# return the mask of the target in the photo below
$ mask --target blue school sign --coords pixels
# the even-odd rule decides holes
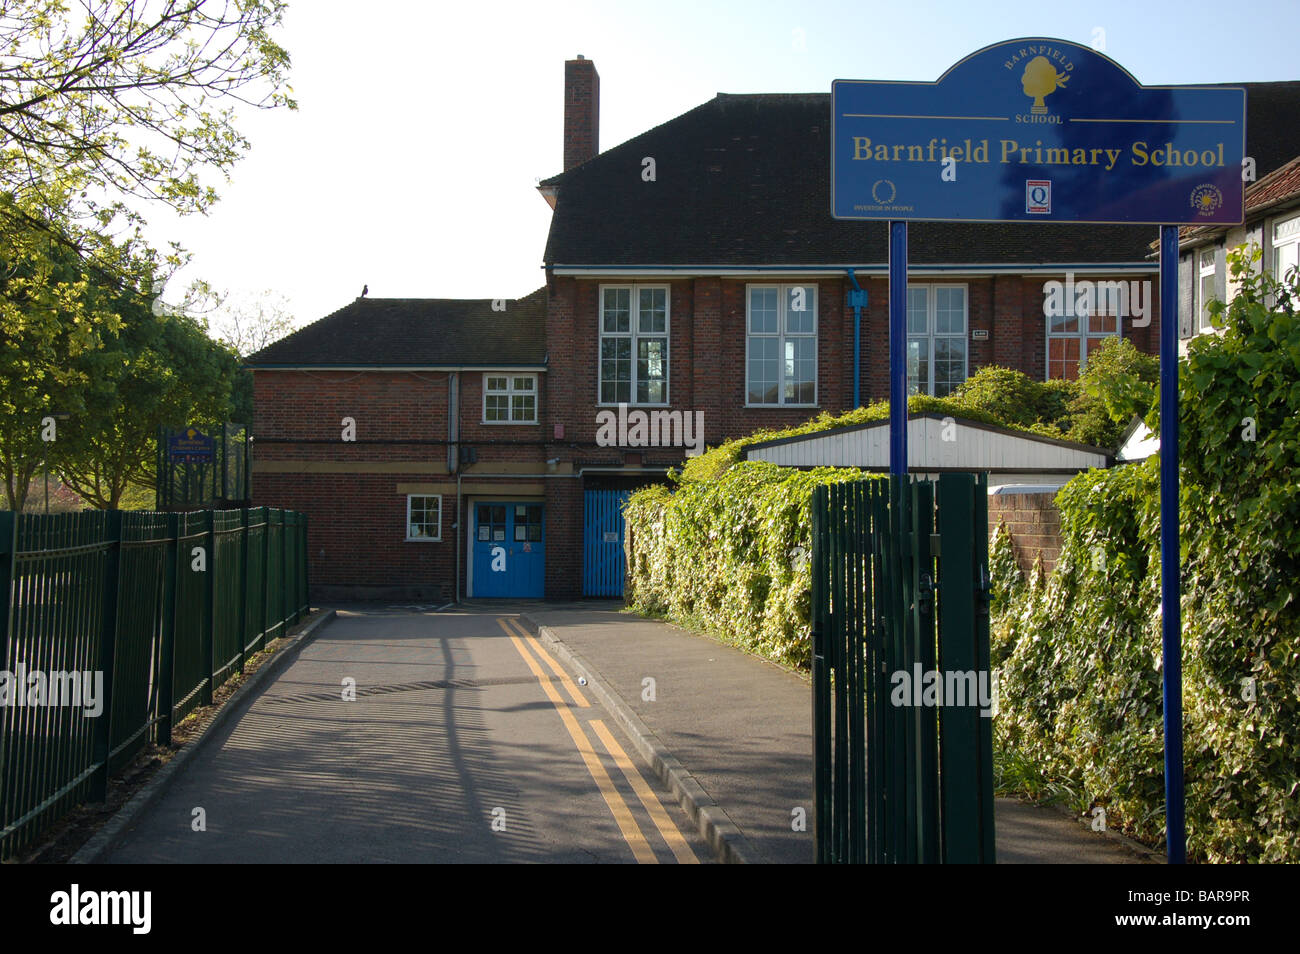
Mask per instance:
[[[1160,423],[1162,647],[1167,847],[1170,862],[1186,861],[1183,773],[1178,441],[1177,276],[1178,225],[1240,224],[1244,218],[1245,93],[1242,89],[1143,87],[1115,62],[1088,47],[1058,39],[1030,38],[1002,42],[977,51],[950,68],[935,84],[836,80],[832,87],[831,213],[839,219],[876,219],[889,221],[890,471],[898,477],[907,474],[907,379],[905,362],[907,285],[907,223],[912,220],[1160,225]]]
[[[935,83],[836,80],[832,88],[832,216],[841,219],[1011,221],[1147,224],[1240,224],[1243,219],[1242,161],[1245,155],[1245,93],[1244,89],[1143,87],[1122,67],[1091,48],[1062,40],[1038,38],[1007,41],[982,49],[954,65]]]

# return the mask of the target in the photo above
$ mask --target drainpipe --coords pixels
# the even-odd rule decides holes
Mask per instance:
[[[461,602],[460,592],[461,588],[460,582],[461,570],[461,552],[460,547],[463,542],[468,542],[467,535],[462,537],[464,519],[462,511],[462,499],[461,488],[462,474],[458,469],[457,473],[456,514],[455,572],[456,576],[454,599],[458,606]]]
[[[454,523],[455,575],[454,602],[460,604],[460,548],[462,528],[461,475],[459,465],[459,449],[458,445],[459,431],[459,372],[451,372],[448,381],[448,434],[447,463],[448,473],[457,473],[456,515]]]
[[[861,407],[860,388],[861,342],[861,310],[867,303],[867,294],[857,281],[854,268],[847,268],[847,274],[854,288],[849,293],[849,302],[854,310],[853,380],[853,400],[854,408]]]

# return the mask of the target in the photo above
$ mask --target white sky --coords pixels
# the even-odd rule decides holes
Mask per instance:
[[[541,260],[551,213],[535,183],[562,170],[563,62],[580,53],[594,61],[601,78],[600,146],[603,151],[705,102],[718,92],[828,92],[834,78],[934,80],[955,61],[992,42],[1037,34],[1088,44],[1104,35],[1104,50],[1144,84],[1300,79],[1295,57],[1300,11],[1297,0],[1263,0],[1244,7],[1198,0],[1104,0],[1096,3],[1024,2],[795,2],[683,0],[445,4],[410,0],[295,0],[278,39],[292,55],[291,81],[299,111],[245,112],[238,124],[254,143],[210,215],[183,218],[148,209],[155,245],[178,239],[195,257],[165,293],[170,300],[194,277],[241,294],[270,289],[288,299],[298,326],[317,320],[353,299],[367,283],[372,297],[520,297],[543,284]]]

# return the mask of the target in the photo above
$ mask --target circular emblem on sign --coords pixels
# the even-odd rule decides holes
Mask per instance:
[[[1190,202],[1199,215],[1210,215],[1222,205],[1223,199],[1221,191],[1212,184],[1200,184],[1191,191]]]
[[[896,195],[896,189],[891,180],[885,179],[875,181],[872,188],[872,195],[874,200],[879,204],[883,205],[892,203]]]

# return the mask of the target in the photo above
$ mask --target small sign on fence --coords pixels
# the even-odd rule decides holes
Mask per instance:
[[[204,435],[195,428],[187,428],[182,434],[171,436],[168,440],[168,456],[170,460],[198,463],[211,463],[215,461],[215,439]]]

